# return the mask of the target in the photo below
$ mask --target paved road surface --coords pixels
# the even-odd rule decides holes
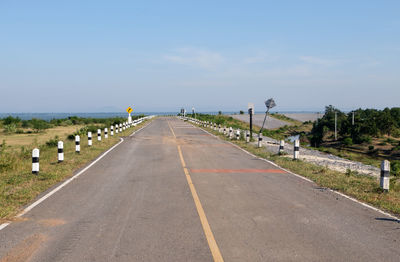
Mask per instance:
[[[279,128],[286,125],[292,125],[291,123],[284,121],[268,116],[266,120],[266,124],[265,124],[264,128],[270,129],[274,129]],[[257,114],[253,115],[253,124],[259,127],[261,127],[263,123],[265,115],[266,114]],[[249,116],[248,114],[245,114],[241,115],[231,115],[232,117],[237,119],[248,123],[249,121]]]
[[[159,118],[133,137],[128,138],[86,172],[0,232],[0,261],[118,261],[214,261],[222,258],[226,261],[400,261],[400,224],[392,219],[279,169],[272,165],[249,155],[228,143],[221,141],[197,128],[174,118]]]
[[[324,114],[322,113],[286,113],[282,115],[284,115],[288,117],[302,122],[311,121],[315,121],[319,118],[322,118]]]

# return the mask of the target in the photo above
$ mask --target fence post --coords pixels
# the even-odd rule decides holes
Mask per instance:
[[[118,134],[119,133],[118,128],[118,124],[116,124],[115,127],[115,133]]]
[[[120,122],[119,127],[119,132],[122,132],[122,124]]]
[[[246,142],[249,143],[250,141],[250,135],[249,131],[246,131]]]
[[[101,141],[101,129],[99,129],[97,130],[98,136],[98,141]]]
[[[38,148],[34,148],[32,152],[32,174],[33,174],[37,175],[39,172],[39,156],[40,152]]]
[[[278,153],[281,154],[284,152],[284,148],[285,142],[284,140],[280,140],[279,151]]]
[[[389,190],[390,180],[390,162],[387,160],[383,160],[381,163],[381,168],[380,183],[380,187],[386,192],[390,191]]]
[[[240,138],[240,129],[237,129],[236,134],[236,139],[239,140]]]
[[[75,137],[75,142],[76,148],[75,146],[76,152],[76,153],[80,153],[80,137],[81,136],[77,135]]]
[[[299,159],[300,142],[297,138],[294,142],[294,152],[293,159]]]
[[[261,133],[259,133],[258,138],[258,147],[261,148],[262,146],[262,141],[263,139]]]
[[[106,128],[104,128],[104,137],[107,138],[108,138],[108,129]]]
[[[88,133],[88,146],[92,146],[92,133],[90,130]]]
[[[58,141],[58,162],[63,162],[64,158],[63,146],[63,142],[62,141]]]
[[[113,136],[114,134],[113,129],[113,125],[111,125],[110,128],[110,135]]]

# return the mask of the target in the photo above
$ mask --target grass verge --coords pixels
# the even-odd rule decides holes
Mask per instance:
[[[242,140],[231,140],[225,136],[209,128],[200,127],[223,139],[231,142],[259,157],[267,159],[288,170],[301,176],[306,177],[313,181],[319,186],[329,188],[338,191],[354,198],[394,214],[399,215],[400,213],[400,179],[395,177],[391,177],[390,190],[387,194],[380,189],[378,180],[376,178],[362,175],[352,172],[343,173],[329,169],[299,160],[292,160],[292,159],[267,152],[265,148],[259,148]]]
[[[23,206],[33,201],[38,195],[54,185],[72,176],[75,170],[81,168],[115,144],[120,141],[120,137],[126,136],[145,125],[146,121],[141,124],[109,137],[108,139],[102,138],[101,142],[97,140],[97,136],[93,136],[93,146],[89,147],[87,144],[87,137],[81,137],[81,154],[75,154],[75,142],[70,140],[64,139],[64,162],[58,163],[57,159],[57,146],[49,146],[45,144],[39,145],[40,153],[40,173],[36,176],[31,173],[31,149],[27,150],[23,146],[21,150],[14,148],[9,150],[1,156],[0,167],[0,223],[9,220],[19,212]]]

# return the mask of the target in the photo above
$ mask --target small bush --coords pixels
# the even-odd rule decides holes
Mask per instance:
[[[67,136],[67,138],[68,140],[75,141],[75,135],[73,134],[71,134]]]
[[[16,132],[16,134],[22,134],[25,132],[21,129],[17,129]]]
[[[343,142],[344,145],[349,146],[353,145],[353,141],[352,138],[348,137],[344,139]]]
[[[400,161],[396,160],[392,160],[394,161],[391,161],[390,166],[391,171],[390,171],[392,175],[396,176],[400,176]]]
[[[371,146],[368,146],[368,148],[370,151],[374,150],[374,146],[373,145],[369,145]]]
[[[58,146],[58,142],[59,140],[58,136],[55,136],[54,139],[49,139],[51,140],[46,141],[46,145],[49,147],[54,147]]]
[[[4,132],[7,133],[15,133],[16,131],[16,124],[12,123],[4,125]]]

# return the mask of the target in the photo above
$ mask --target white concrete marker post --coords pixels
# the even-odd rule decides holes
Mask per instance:
[[[63,141],[58,141],[58,162],[63,162],[64,158],[63,145]]]
[[[229,127],[229,138],[232,139],[233,137],[233,131],[232,127]]]
[[[299,159],[300,142],[299,140],[298,140],[299,139],[295,140],[294,145],[294,154],[293,159],[297,160],[298,159]]]
[[[108,136],[108,128],[104,128],[104,136],[107,140]]]
[[[113,126],[112,124],[110,127],[110,135],[113,136],[114,135]]]
[[[119,132],[122,132],[122,124],[120,122],[119,127]]]
[[[249,143],[250,141],[250,132],[248,131],[246,131],[246,142]]]
[[[98,129],[97,131],[98,137],[98,141],[101,141],[101,129]]]
[[[278,154],[282,154],[284,151],[285,141],[284,140],[280,140],[280,142]]]
[[[258,147],[261,148],[262,146],[262,139],[263,141],[262,135],[263,134],[259,133],[258,138]]]
[[[132,118],[131,113],[129,113],[128,118],[128,123],[131,124],[132,122]]]
[[[79,155],[80,151],[80,137],[81,136],[77,135],[75,137],[76,153],[78,153]]]
[[[237,129],[236,134],[236,139],[239,140],[240,138],[240,129]]]
[[[88,146],[92,146],[92,133],[90,130],[88,133]]]
[[[118,124],[116,124],[115,127],[115,133],[118,134],[119,133]]]
[[[39,171],[39,156],[40,152],[38,148],[34,148],[32,152],[32,174],[38,175]]]
[[[381,163],[381,168],[380,183],[380,187],[386,192],[390,191],[389,190],[390,180],[390,162],[387,160],[383,160]]]

